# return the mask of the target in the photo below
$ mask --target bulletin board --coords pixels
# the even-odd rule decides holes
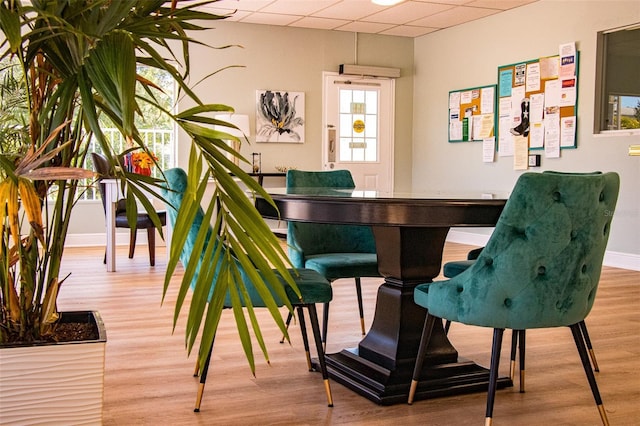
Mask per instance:
[[[559,149],[576,148],[578,67],[578,52],[569,48],[564,54],[561,46],[561,54],[498,67],[498,144],[507,144],[517,137],[527,137],[529,150],[545,150],[548,154],[554,151],[559,154]]]
[[[452,91],[449,92],[449,129],[448,138],[449,142],[464,142],[479,141],[496,135],[496,85],[490,85]]]

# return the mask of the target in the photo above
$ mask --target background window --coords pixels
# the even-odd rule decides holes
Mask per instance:
[[[634,129],[640,129],[640,75],[638,71],[640,67],[640,23],[627,27],[598,33],[596,83],[595,127],[594,132]]]

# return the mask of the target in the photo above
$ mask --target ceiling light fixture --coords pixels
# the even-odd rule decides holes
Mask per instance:
[[[383,6],[390,6],[395,5],[405,0],[370,0],[372,1],[372,3]]]

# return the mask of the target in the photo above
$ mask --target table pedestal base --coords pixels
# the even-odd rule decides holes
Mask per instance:
[[[340,352],[326,355],[327,368],[331,379],[378,404],[387,405],[407,402],[412,371],[413,367],[392,371],[370,362],[358,356],[357,349],[345,349]],[[424,370],[415,396],[417,400],[475,392],[487,392],[489,380],[489,370],[477,365],[471,361],[460,358],[457,362],[430,366]],[[500,377],[498,381],[498,389],[513,386],[512,381],[507,377]]]

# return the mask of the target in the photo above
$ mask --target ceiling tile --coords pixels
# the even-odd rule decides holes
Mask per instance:
[[[238,21],[252,13],[253,12],[247,11],[235,10],[215,8],[206,8],[208,12],[213,13],[219,15],[228,15],[229,17],[224,19],[226,21]]]
[[[214,5],[210,6],[215,8],[235,10],[235,9],[247,11],[257,11],[267,6],[275,0],[218,0]]]
[[[537,1],[535,0],[475,0],[468,3],[467,6],[496,9],[502,10],[506,10],[524,5],[530,3]]]
[[[275,14],[267,13],[258,12],[249,14],[246,18],[241,19],[241,22],[246,23],[287,26],[300,19],[300,16],[289,15],[281,14]]]
[[[296,15],[309,15],[339,2],[341,0],[279,0],[273,2],[259,11],[263,12],[291,14]]]
[[[350,22],[346,20],[333,19],[314,17],[305,17],[289,25],[291,26],[316,29],[328,29],[326,30],[334,29]]]
[[[451,5],[445,5],[413,1],[411,2],[405,2],[368,16],[362,19],[363,21],[372,22],[380,22],[384,23],[403,24],[415,20],[416,18],[428,16],[453,8]]]
[[[499,12],[498,10],[492,9],[476,8],[461,6],[437,14],[413,21],[409,24],[413,25],[440,28],[445,28],[457,25],[491,15]]]
[[[336,30],[366,33],[379,33],[390,28],[394,27],[396,25],[391,24],[373,23],[357,21],[354,21],[340,27],[337,27]]]
[[[394,36],[410,37],[412,38],[421,36],[438,30],[440,29],[434,28],[422,27],[403,25],[399,25],[401,26],[396,26],[387,30],[380,32],[380,34]]]
[[[428,3],[444,4],[449,5],[457,5],[455,6],[465,5],[474,1],[472,0],[412,0],[412,1]],[[499,1],[503,1],[501,0],[496,0]]]
[[[352,20],[356,20],[381,11],[386,7],[377,5],[368,0],[344,0],[325,9],[319,11],[313,14],[315,16],[331,18],[335,18]]]

